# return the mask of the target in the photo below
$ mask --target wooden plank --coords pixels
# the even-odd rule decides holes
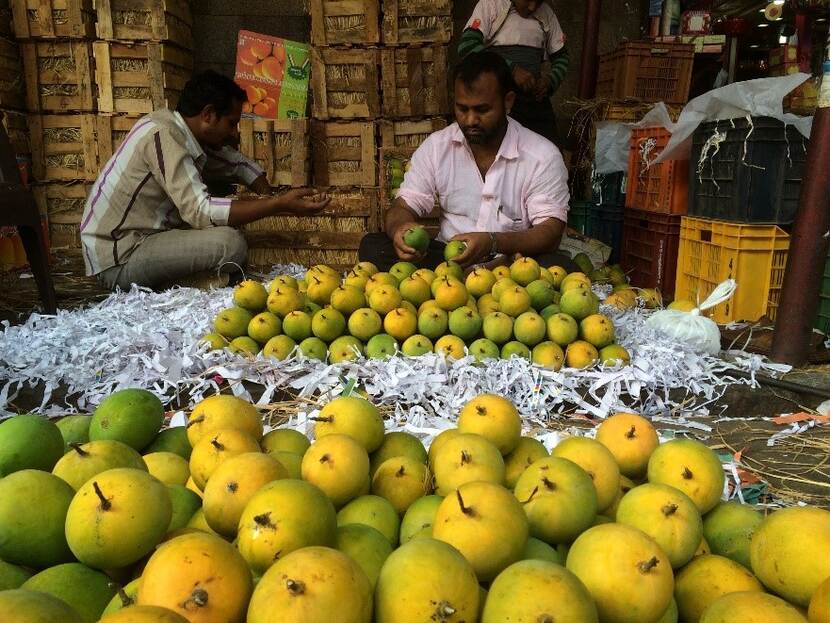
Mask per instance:
[[[12,40],[0,38],[0,108],[22,110],[26,108],[23,74],[18,45]]]
[[[40,213],[46,215],[50,224],[67,225],[78,225],[81,220],[86,199],[94,186],[90,183],[83,182],[81,183],[54,183],[36,184],[31,188]]]
[[[366,232],[341,232],[307,231],[292,232],[278,231],[263,232],[247,231],[246,236],[249,246],[259,248],[294,248],[317,249],[359,249],[360,243]]]
[[[93,0],[11,0],[11,4],[15,33],[19,39],[90,39],[95,37],[95,22],[93,8]]]
[[[118,149],[128,133],[141,117],[139,116],[105,115],[101,114],[96,117],[96,127],[98,158],[99,165],[103,167],[112,157]]]
[[[18,155],[31,155],[31,147],[29,137],[29,131],[25,113],[11,111],[4,111],[0,110],[0,118],[8,136],[13,150]]]

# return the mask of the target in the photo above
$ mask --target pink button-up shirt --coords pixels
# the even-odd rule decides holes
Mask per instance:
[[[561,153],[551,142],[508,118],[508,128],[496,158],[483,180],[469,146],[457,123],[430,135],[414,154],[398,195],[418,216],[425,217],[433,211],[437,196],[441,207],[441,224],[438,239],[445,242],[457,235],[475,232],[511,232],[524,231],[550,218],[557,218],[566,224],[569,204],[568,174]]]

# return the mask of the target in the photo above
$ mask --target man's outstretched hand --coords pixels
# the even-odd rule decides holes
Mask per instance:
[[[452,240],[463,242],[466,246],[465,252],[453,260],[464,268],[479,263],[489,255],[492,249],[493,240],[490,234],[485,232],[478,232],[474,233],[460,234],[453,237]]]
[[[278,199],[280,211],[300,216],[315,214],[323,210],[329,205],[331,198],[323,196],[319,201],[314,201],[309,198],[318,194],[316,190],[309,188],[292,189],[281,195]]]
[[[426,254],[426,252],[420,252],[416,249],[408,245],[404,240],[404,236],[409,230],[419,226],[417,223],[413,222],[402,223],[396,230],[392,238],[394,248],[397,255],[400,260],[410,262],[422,259]]]

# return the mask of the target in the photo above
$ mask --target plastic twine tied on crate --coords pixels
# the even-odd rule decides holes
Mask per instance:
[[[654,161],[659,154],[655,155],[655,158],[650,159],[650,155],[654,152],[657,147],[657,143],[656,139],[652,137],[653,138],[646,138],[641,140],[639,144],[639,148],[641,164],[639,176],[641,179],[645,173],[651,166]]]
[[[698,178],[701,185],[703,184],[703,172],[706,159],[709,159],[712,181],[716,188],[720,191],[720,187],[716,180],[713,161],[716,154],[720,151],[720,147],[727,137],[726,133],[720,132],[716,126],[713,133],[707,140],[702,149],[700,158],[697,164],[697,168]],[[713,150],[710,155],[710,150]]]

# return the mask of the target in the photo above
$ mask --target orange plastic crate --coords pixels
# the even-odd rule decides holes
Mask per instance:
[[[676,215],[684,215],[688,212],[689,188],[689,161],[674,160],[653,164],[668,144],[671,135],[665,128],[645,128],[632,130],[626,198],[626,208]]]
[[[596,94],[597,98],[616,99],[634,98],[647,102],[664,102],[668,104],[685,104],[688,100],[691,83],[694,54],[694,46],[690,44],[648,42],[627,42],[620,45],[615,51],[605,54],[600,57]]]
[[[778,226],[733,223],[689,217],[682,217],[681,224],[676,281],[675,298],[696,301],[703,301],[720,283],[731,278],[737,281],[737,289],[732,299],[715,307],[712,314],[714,320],[719,323],[744,320],[755,321],[766,315],[771,320],[775,319],[780,298],[790,241],[789,235]]]

